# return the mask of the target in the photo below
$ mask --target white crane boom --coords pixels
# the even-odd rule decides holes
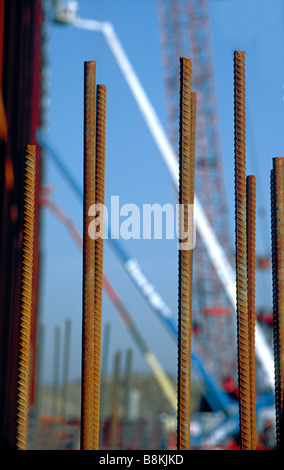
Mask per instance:
[[[140,82],[119,40],[111,23],[107,22],[103,22],[76,17],[71,23],[74,27],[95,32],[101,32],[104,36],[129,87],[148,128],[172,177],[173,182],[177,189],[179,184],[179,170],[176,155],[163,128],[157,115]],[[211,262],[215,270],[232,306],[234,311],[236,310],[236,286],[234,270],[229,262],[223,249],[219,242],[196,194],[195,193],[194,208],[194,214],[197,228],[204,244]],[[259,361],[265,374],[267,385],[274,389],[274,365],[272,353],[262,332],[256,321],[255,330],[255,343],[256,353]]]

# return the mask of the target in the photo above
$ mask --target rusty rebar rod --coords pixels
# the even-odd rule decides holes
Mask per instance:
[[[246,185],[247,193],[247,259],[248,281],[248,311],[249,333],[249,360],[250,382],[250,393],[251,415],[251,450],[256,450],[256,406],[255,371],[255,275],[256,257],[255,253],[256,241],[255,229],[256,223],[256,179],[254,175],[247,176],[247,187]]]
[[[97,89],[96,133],[96,140],[95,185],[95,204],[100,206],[99,221],[99,230],[100,236],[95,239],[95,297],[94,352],[95,367],[94,374],[95,388],[94,403],[95,413],[94,411],[95,423],[94,435],[95,441],[95,448],[98,449],[99,443],[99,421],[100,399],[100,378],[101,356],[101,336],[102,314],[103,269],[103,244],[104,222],[104,212],[103,214],[104,200],[105,168],[105,144],[106,122],[106,87],[98,84]]]
[[[34,261],[34,237],[35,215],[35,190],[36,168],[36,145],[27,145],[25,156],[24,191],[23,223],[22,236],[22,259],[21,282],[21,301],[20,314],[19,337],[18,379],[17,398],[16,437],[16,445],[19,450],[25,450],[27,446],[27,438],[29,398],[30,362],[32,305]]]
[[[88,61],[84,63],[84,168],[83,213],[83,299],[82,338],[82,375],[81,398],[81,450],[95,450],[95,416],[94,408],[95,386],[94,332],[95,318],[95,244],[89,235],[88,230],[89,217],[88,216],[89,209],[95,202],[95,166],[96,144],[96,63],[93,61]]]
[[[234,58],[234,140],[235,166],[235,221],[236,243],[236,288],[238,351],[238,370],[239,392],[239,409],[241,448],[243,450],[250,450],[251,446],[251,418],[250,395],[248,320],[248,296],[247,273],[247,242],[246,203],[246,162],[245,123],[245,52],[241,51],[235,51]]]
[[[187,249],[183,248],[179,248],[179,303],[178,307],[179,313],[178,358],[178,414],[177,437],[177,448],[180,450],[188,450],[190,447],[190,387],[191,365],[191,341],[192,319],[192,265],[193,255],[192,246]],[[180,121],[179,164],[180,172],[179,176],[180,180],[179,185],[179,203],[183,211],[183,217],[182,224],[188,233],[189,242],[192,242],[192,237],[189,232],[192,230],[190,218],[190,207],[194,202],[194,167],[195,161],[194,157],[195,127],[195,116],[196,95],[191,92],[191,59],[180,58]],[[185,241],[180,238],[180,242]]]
[[[283,355],[284,347],[284,158],[273,158],[273,169],[271,172],[271,225],[272,247],[272,264],[273,286],[273,321],[274,343],[275,386],[275,402],[276,424],[276,440],[277,448],[282,450],[284,446],[283,414],[284,412],[284,359]]]

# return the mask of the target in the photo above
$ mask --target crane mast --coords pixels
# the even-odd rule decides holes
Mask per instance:
[[[168,133],[173,148],[178,150],[179,116],[179,57],[186,56],[192,60],[192,89],[197,92],[197,105],[195,189],[212,227],[229,260],[233,260],[228,227],[228,214],[224,186],[215,83],[210,26],[207,0],[158,0],[158,6],[161,48],[165,85]],[[235,382],[237,377],[235,340],[236,332],[234,312],[208,256],[204,245],[200,237],[194,249],[194,280],[193,321],[196,334],[195,343],[198,351],[219,382],[223,382],[233,373]]]

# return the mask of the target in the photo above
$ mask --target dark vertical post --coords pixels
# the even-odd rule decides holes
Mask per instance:
[[[59,411],[60,389],[60,354],[61,332],[61,328],[57,325],[54,330],[54,339],[53,362],[53,386],[52,391],[53,405],[52,409],[53,423],[53,431],[55,439],[56,445],[57,446],[59,445],[58,440],[59,432]]]
[[[272,244],[272,263],[273,285],[273,320],[274,342],[275,385],[275,399],[276,421],[276,437],[277,449],[284,449],[284,434],[283,423],[284,419],[283,415],[284,405],[284,357],[283,353],[284,349],[284,158],[273,158],[273,168],[271,174],[271,222]]]
[[[110,432],[110,436],[109,449],[113,450],[117,449],[118,441],[117,437],[117,433],[119,405],[120,379],[120,372],[121,352],[119,351],[115,354],[114,367],[113,381],[112,390],[112,394],[111,415]]]
[[[110,324],[106,323],[104,330],[103,346],[102,351],[102,362],[101,369],[102,367],[101,382],[101,388],[100,411],[100,447],[103,442],[103,438],[104,420],[105,416],[104,411],[106,403],[107,383],[107,367],[109,354],[110,334]]]
[[[71,331],[71,319],[67,318],[65,323],[64,342],[63,366],[62,385],[61,405],[63,422],[65,423],[67,416],[67,403],[68,399],[69,377],[70,351]]]
[[[132,350],[128,349],[127,352],[126,368],[125,373],[123,385],[123,408],[122,412],[123,432],[123,449],[127,449],[129,434],[128,429],[129,431],[129,391],[131,375],[132,358],[133,354]]]

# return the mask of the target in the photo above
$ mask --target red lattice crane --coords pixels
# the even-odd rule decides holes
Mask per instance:
[[[174,149],[178,149],[179,117],[179,58],[183,56],[190,58],[192,62],[192,90],[197,92],[197,111],[195,189],[214,231],[228,258],[232,260],[232,250],[230,244],[228,225],[228,214],[223,179],[222,159],[219,132],[213,58],[207,0],[158,0],[158,7],[162,57],[165,82],[168,130],[169,138]],[[237,382],[236,357],[236,331],[235,314],[207,254],[201,238],[198,238],[194,253],[194,278],[193,319],[196,349],[203,358],[205,364],[219,382],[224,383],[228,376],[233,376],[233,380]]]

